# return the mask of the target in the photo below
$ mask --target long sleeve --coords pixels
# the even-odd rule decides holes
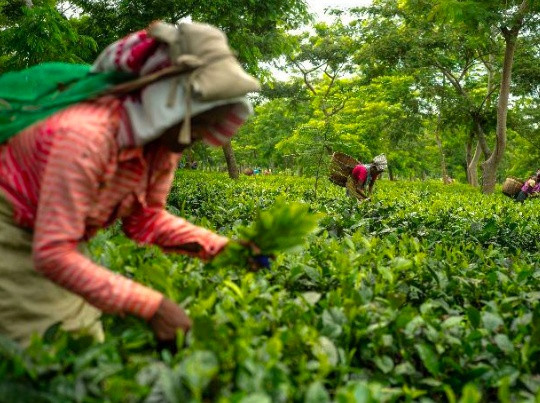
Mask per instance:
[[[148,319],[155,313],[163,297],[157,292],[93,263],[77,250],[78,244],[84,239],[85,221],[98,193],[99,179],[106,168],[113,144],[110,135],[105,135],[105,131],[110,129],[99,125],[91,129],[73,131],[62,129],[55,137],[43,175],[34,231],[33,257],[36,269],[57,284],[81,296],[90,303],[105,312],[112,313],[129,313]]]
[[[143,204],[139,202],[130,216],[123,219],[124,230],[127,235],[138,242],[158,245],[166,251],[187,253],[205,259],[213,257],[222,250],[229,240],[210,231],[192,224],[182,218],[176,217],[165,210],[167,196],[170,190],[174,175],[174,171],[178,157],[171,153],[164,153],[161,157],[161,168],[153,174],[147,189],[146,199]]]

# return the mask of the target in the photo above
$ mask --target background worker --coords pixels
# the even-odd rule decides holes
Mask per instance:
[[[536,197],[540,195],[540,170],[539,170],[527,180],[525,182],[520,191],[517,195],[515,199],[516,201],[521,202],[525,201],[529,197]]]
[[[387,169],[387,160],[385,155],[382,154],[375,157],[370,164],[359,164],[354,167],[351,175],[348,181],[348,188],[352,187],[362,199],[369,199],[372,193],[375,182],[379,177],[381,173]],[[367,185],[367,191],[365,190]]]
[[[34,333],[43,334],[48,327],[60,321],[64,330],[89,333],[101,341],[104,336],[99,318],[102,312],[124,315],[132,314],[147,320],[159,341],[175,340],[177,330],[189,331],[192,322],[179,306],[158,292],[112,272],[88,259],[81,251],[85,242],[98,231],[119,219],[127,236],[143,244],[157,244],[165,251],[186,253],[203,259],[213,259],[230,240],[168,213],[165,209],[166,201],[182,151],[199,140],[218,147],[228,142],[251,113],[251,107],[244,94],[258,90],[258,82],[244,72],[229,48],[225,36],[217,29],[204,24],[182,24],[178,26],[156,23],[147,30],[134,33],[111,45],[102,53],[92,67],[93,72],[121,71],[132,74],[137,85],[135,92],[118,95],[114,93],[76,104],[37,122],[0,145],[0,290],[0,332],[26,346]],[[193,63],[189,70],[197,72],[197,76],[160,76],[160,72],[171,66],[182,68],[182,63]],[[158,77],[149,83],[147,77]]]

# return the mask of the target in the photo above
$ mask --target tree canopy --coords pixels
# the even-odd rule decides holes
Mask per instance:
[[[129,32],[141,29],[157,18],[171,22],[184,18],[211,23],[223,29],[244,66],[263,80],[264,90],[254,98],[256,113],[232,142],[241,167],[266,167],[319,176],[325,173],[332,151],[343,151],[365,162],[383,151],[389,158],[392,178],[452,177],[482,187],[485,192],[492,192],[495,181],[508,175],[525,176],[536,170],[540,156],[539,98],[540,88],[539,2],[530,0],[495,1],[481,0],[374,0],[370,6],[345,10],[331,10],[324,22],[313,19],[304,0],[235,1],[125,0],[0,0],[0,72],[24,68],[43,61],[91,62],[106,45]],[[191,155],[208,167],[222,164],[223,158],[218,151],[197,147]]]

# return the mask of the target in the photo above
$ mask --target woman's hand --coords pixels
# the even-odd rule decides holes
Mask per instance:
[[[176,335],[178,330],[182,330],[185,334],[191,329],[192,323],[186,313],[175,303],[169,299],[164,297],[156,312],[149,322],[157,339],[162,342],[172,341],[176,340]]]
[[[367,199],[368,198],[368,194],[366,194],[366,192],[364,190],[359,187],[356,188],[357,193],[359,193],[363,199]]]
[[[253,241],[249,241],[239,240],[238,243],[247,248],[250,252],[250,256],[248,262],[250,271],[257,271],[263,268],[269,268],[271,261],[275,256],[261,254],[261,250]]]

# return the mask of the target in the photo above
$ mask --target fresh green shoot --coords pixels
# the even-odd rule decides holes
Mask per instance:
[[[216,265],[241,264],[246,263],[253,251],[244,244],[254,244],[259,248],[261,255],[273,256],[277,253],[290,252],[300,250],[307,237],[317,229],[318,223],[324,214],[310,212],[307,204],[295,202],[287,203],[282,199],[277,199],[271,208],[258,212],[256,218],[249,226],[238,228],[239,240],[230,242],[225,249],[214,262]]]

